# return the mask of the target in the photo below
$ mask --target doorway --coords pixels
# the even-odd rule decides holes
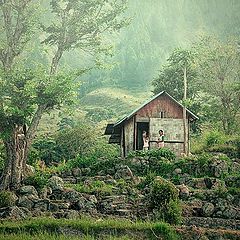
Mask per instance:
[[[142,150],[143,148],[143,139],[142,137],[143,131],[146,131],[149,136],[149,122],[137,122],[137,129],[136,150]]]

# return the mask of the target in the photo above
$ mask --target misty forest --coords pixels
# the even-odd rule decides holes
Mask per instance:
[[[94,239],[129,240],[162,239],[171,240],[186,239],[193,240],[240,239],[240,13],[240,0],[18,0],[0,0],[0,239],[19,240]]]

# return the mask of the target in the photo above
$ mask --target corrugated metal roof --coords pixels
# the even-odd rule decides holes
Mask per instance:
[[[131,118],[136,113],[148,104],[160,96],[164,93],[169,97],[176,103],[183,108],[184,106],[175,99],[165,91],[163,91],[155,95],[140,106],[136,109],[133,111],[128,115],[119,120],[118,122],[114,124],[114,128],[115,127],[119,125],[125,121]],[[198,119],[198,117],[188,109],[186,109],[188,113],[192,116],[193,119]]]

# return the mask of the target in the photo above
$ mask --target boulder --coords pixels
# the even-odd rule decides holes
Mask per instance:
[[[65,189],[65,190],[62,195],[64,197],[62,198],[68,201],[73,202],[79,201],[77,200],[82,197],[82,194],[73,189]]]
[[[135,179],[134,178],[133,174],[130,168],[126,165],[120,165],[116,168],[118,168],[115,174],[115,178],[118,179],[131,180]]]
[[[17,206],[18,205],[19,207],[23,207],[28,209],[32,209],[32,208],[34,204],[33,200],[29,199],[28,196],[20,196],[18,200]]]
[[[53,191],[58,190],[63,190],[64,188],[64,183],[63,179],[57,176],[52,176],[49,180],[48,184],[51,188]]]
[[[176,175],[178,175],[182,173],[182,169],[178,168],[176,168],[173,173]]]
[[[35,168],[33,166],[26,164],[25,173],[24,174],[24,178],[26,178],[30,176],[33,176],[35,173]]]
[[[96,204],[98,203],[98,201],[95,195],[90,195],[88,198],[88,199],[91,203]]]
[[[188,187],[184,184],[180,185],[176,187],[179,189],[179,197],[182,199],[187,199],[190,195],[190,191]]]
[[[6,218],[14,220],[18,220],[25,219],[31,216],[31,212],[28,209],[24,208],[20,208],[16,206],[12,206],[14,207],[1,208],[0,211],[0,218]]]
[[[208,202],[204,203],[204,204],[202,208],[203,216],[207,217],[211,216],[214,212],[214,208],[215,209],[213,204],[209,202]]]
[[[30,195],[35,198],[38,198],[38,193],[36,189],[35,188],[35,187],[28,185],[27,186],[23,186],[19,189],[19,193],[22,195],[30,196]]]
[[[42,199],[40,200],[36,202],[35,201],[34,208],[39,210],[43,212],[44,212],[48,211],[49,207],[49,200],[47,199]]]
[[[52,189],[49,187],[44,187],[40,192],[39,194],[40,198],[45,199],[50,195],[52,194]]]
[[[226,211],[223,211],[223,216],[226,218],[232,219],[239,218],[239,211],[238,213],[237,208],[231,207],[229,207],[224,210]]]
[[[227,161],[219,159],[217,155],[213,160],[209,167],[210,169],[210,171],[214,177],[220,177],[224,174],[228,172],[228,167],[229,169]]]
[[[72,171],[72,175],[75,177],[79,177],[83,174],[82,173],[80,168],[73,168]]]

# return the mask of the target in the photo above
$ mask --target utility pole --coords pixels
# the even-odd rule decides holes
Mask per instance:
[[[186,65],[183,70],[184,76],[184,87],[183,104],[183,122],[184,138],[184,147],[183,149],[185,154],[188,155],[189,155],[188,142],[188,136],[187,115],[185,104],[186,104],[187,94],[187,72]]]

